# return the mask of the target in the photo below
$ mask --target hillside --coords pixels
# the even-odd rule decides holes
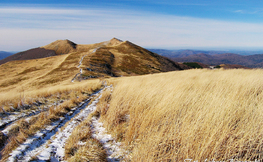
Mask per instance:
[[[33,48],[35,49],[31,49],[26,51],[20,52],[5,58],[5,59],[0,60],[0,65],[10,61],[19,60],[26,60],[42,58],[47,57],[54,56],[56,55],[54,51],[50,50],[47,50],[43,48]]]
[[[228,70],[196,70],[178,71],[146,75],[123,77],[111,77],[101,82],[95,79],[61,85],[50,85],[47,90],[37,89],[33,93],[26,91],[21,93],[15,99],[11,94],[1,98],[2,108],[0,112],[1,117],[0,128],[0,146],[2,161],[66,161],[70,162],[79,161],[181,161],[188,159],[195,161],[226,161],[230,159],[234,161],[263,161],[262,138],[263,134],[262,121],[262,100],[263,96],[262,85],[262,70],[246,70],[242,69]]]
[[[183,161],[188,158],[197,161],[225,161],[232,159],[239,161],[248,161],[263,160],[262,138],[263,134],[262,120],[263,79],[262,70],[258,69],[249,70],[241,69],[228,70],[222,69],[214,70],[202,69],[178,70],[190,68],[208,68],[205,64],[191,62],[179,64],[145,49],[128,41],[122,41],[115,38],[108,41],[89,45],[77,44],[67,40],[59,40],[39,48],[52,51],[54,56],[41,55],[44,58],[10,61],[0,66],[0,161],[66,161],[71,162],[82,161]],[[239,65],[220,64],[220,66],[227,68],[239,68]],[[30,56],[34,54],[29,52],[25,53]],[[228,57],[234,57],[230,53]],[[203,55],[209,60],[209,56]]]
[[[45,143],[50,136],[54,136],[57,131],[67,123],[70,118],[75,122],[68,125],[75,127],[82,122],[83,116],[87,117],[94,108],[94,106],[86,107],[91,100],[99,101],[98,95],[102,92],[102,88],[106,89],[105,82],[99,81],[107,78],[125,76],[132,76],[157,73],[178,70],[182,69],[180,65],[166,58],[151,52],[143,48],[128,41],[122,41],[114,38],[108,41],[88,45],[78,44],[68,40],[59,40],[38,48],[31,49],[11,56],[5,60],[7,62],[0,65],[0,115],[1,119],[0,124],[0,146],[1,156],[5,159],[12,158],[6,161],[12,161],[18,158],[23,159],[31,158],[30,153],[23,157],[19,156],[21,151],[16,151],[11,155],[12,151],[15,149],[27,151]],[[94,139],[88,136],[95,147],[100,151],[103,158],[106,155],[105,148],[97,147],[100,143],[97,139],[94,143]],[[30,142],[30,147],[19,147],[24,142],[26,143]],[[84,108],[86,113],[76,115]],[[73,156],[69,149],[66,157]],[[68,138],[69,136],[61,132],[63,136]],[[47,130],[51,133],[46,135]],[[53,146],[48,147],[53,149]],[[49,159],[51,157],[44,157]]]
[[[180,65],[168,59],[151,52],[128,41],[122,41],[118,39],[114,38],[109,41],[99,43],[91,45],[79,45],[72,42],[68,40],[59,40],[52,43],[43,47],[43,48],[55,51],[57,55],[70,53],[74,52],[79,53],[87,52],[89,50],[93,49],[93,51],[88,54],[84,55],[82,63],[83,69],[82,78],[80,75],[79,79],[83,79],[87,78],[105,76],[118,76],[133,75],[137,75],[169,71],[177,70],[181,70]]]
[[[45,46],[18,53],[11,56],[1,61],[3,62],[10,61],[0,65],[0,83],[1,91],[11,91],[15,89],[21,91],[21,89],[32,89],[44,87],[51,85],[61,84],[93,78],[126,76],[147,74],[171,71],[182,69],[180,65],[164,57],[158,55],[147,50],[128,41],[121,41],[115,38],[111,39],[111,40],[99,43],[86,45],[78,44],[72,42],[68,40],[59,40]]]

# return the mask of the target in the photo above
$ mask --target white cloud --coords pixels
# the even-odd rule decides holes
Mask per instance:
[[[250,14],[250,15],[254,14],[258,14],[262,15],[263,13],[263,9],[256,9],[254,10],[235,10],[234,13],[246,14]]]
[[[77,10],[69,9],[60,9],[44,8],[40,8],[26,7],[22,8],[17,7],[13,8],[0,8],[0,13],[3,14],[42,14],[40,15],[45,14],[43,15],[48,14],[79,14],[81,13]]]
[[[146,47],[167,47],[171,48],[176,47],[254,47],[260,47],[263,43],[263,24],[257,23],[246,23],[214,20],[210,19],[205,19],[156,14],[144,12],[138,12],[126,10],[84,9],[79,10],[75,9],[23,8],[15,8],[7,10],[0,9],[0,50],[14,51],[19,50],[24,50],[48,44],[49,43],[58,39],[69,39],[81,44],[86,44],[105,41],[113,37],[117,37],[124,40],[129,40],[139,45]]]

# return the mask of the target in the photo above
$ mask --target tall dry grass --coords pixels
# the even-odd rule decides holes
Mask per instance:
[[[98,162],[107,161],[106,158],[107,155],[105,150],[99,140],[93,138],[92,135],[91,126],[91,122],[92,114],[90,114],[88,118],[87,118],[78,125],[73,131],[69,138],[66,142],[65,149],[65,157],[67,161],[71,162],[80,161],[78,162],[85,161],[94,161]]]
[[[89,98],[92,93],[102,88],[102,84],[98,81],[92,80],[94,81],[89,81],[70,85],[66,86],[55,86],[51,89],[46,89],[36,90],[32,92],[27,92],[25,100],[26,101],[32,97],[36,98],[38,100],[43,97],[47,100],[51,100],[53,98],[63,98],[66,100],[58,106],[51,106],[48,111],[42,111],[39,115],[31,117],[29,121],[27,121],[23,118],[19,120],[13,125],[9,131],[8,135],[8,141],[5,142],[5,146],[1,152],[2,160],[6,160],[11,152],[17,147],[24,142],[27,138],[32,136],[38,131],[42,129],[47,125],[51,124],[53,122],[58,120],[66,114],[73,108],[78,106],[81,102]],[[9,99],[7,96],[6,100],[1,99],[6,103],[10,104],[10,102],[15,103],[16,96],[9,96]],[[18,100],[20,103],[19,99]]]
[[[263,159],[263,89],[263,70],[186,70],[188,71],[172,72],[152,75],[122,78],[110,80],[115,86],[110,105],[105,114],[101,114],[101,119],[112,133],[120,140],[131,146],[131,154],[132,161],[182,161],[185,159],[191,159],[200,161],[209,160],[225,160],[229,159],[244,160],[248,160]]]
[[[98,78],[97,80],[92,80],[75,83],[71,83],[58,85],[49,86],[37,89],[31,90],[24,89],[22,92],[17,91],[5,92],[1,92],[0,95],[0,113],[4,111],[16,111],[20,104],[21,105],[26,104],[28,105],[33,103],[44,98],[51,98],[49,97],[64,99],[73,98],[78,96],[83,93],[90,94],[98,90],[103,87],[102,86],[101,82]],[[71,96],[67,96],[70,92]]]

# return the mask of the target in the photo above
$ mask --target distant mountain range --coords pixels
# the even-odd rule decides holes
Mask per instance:
[[[153,52],[161,55],[167,57],[173,57],[171,58],[176,57],[177,58],[185,57],[196,54],[202,53],[210,55],[219,54],[227,53],[224,51],[212,51],[196,50],[174,50],[158,49],[148,49]]]
[[[9,56],[15,54],[13,53],[4,51],[0,51],[0,60],[1,60]]]
[[[157,49],[153,50],[150,50],[168,58],[169,58],[174,61],[179,62],[197,62],[209,65],[231,64],[233,64],[240,65],[252,68],[262,68],[263,66],[263,54],[245,55],[247,56],[231,53],[221,53],[224,51],[204,51],[186,50],[176,51],[164,50]]]
[[[200,53],[212,55],[217,54],[232,53],[240,55],[244,55],[244,56],[248,55],[263,54],[263,50],[252,51],[244,50],[229,50],[225,51],[217,50],[192,50],[188,49],[176,50],[158,49],[148,49],[151,51],[159,54],[166,57],[172,56],[175,57],[183,57],[188,56],[194,54],[200,54]]]

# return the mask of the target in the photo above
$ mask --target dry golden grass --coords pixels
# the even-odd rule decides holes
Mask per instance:
[[[9,92],[14,90],[20,92],[24,90],[26,90],[30,88],[33,89],[38,87],[32,87],[32,85],[30,84],[37,82],[39,77],[45,76],[47,74],[52,70],[58,67],[68,56],[67,55],[64,55],[60,56],[56,56],[45,58],[32,60],[14,61],[13,61],[0,65],[0,71],[1,75],[0,80],[0,85],[1,89],[0,92]]]
[[[111,91],[110,89],[106,89],[102,94],[102,96],[99,101],[97,105],[96,112],[97,110],[98,114],[103,116],[106,115],[107,112],[109,107],[109,104],[111,100]]]
[[[38,115],[34,117],[31,117],[30,121],[28,122],[23,119],[19,120],[11,129],[8,134],[9,140],[1,153],[3,158],[6,159],[11,151],[13,150],[27,139],[27,137],[34,135],[38,131],[42,129],[47,125],[57,120],[62,117],[67,113],[74,107],[78,106],[79,103],[88,98],[94,92],[102,88],[101,82],[94,80],[92,81],[88,81],[79,83],[66,86],[55,86],[51,89],[47,90],[48,89],[43,89],[38,91],[36,90],[33,92],[27,94],[28,98],[25,98],[25,102],[29,98],[35,97],[38,101],[40,97],[44,97],[46,101],[54,98],[58,98],[62,97],[67,100],[58,106],[54,106],[50,107],[48,111],[42,112]],[[9,96],[5,102],[14,102],[16,101],[14,97]]]
[[[89,114],[88,118],[87,118],[78,125],[73,131],[69,138],[66,142],[65,149],[65,156],[68,161],[107,161],[106,158],[106,151],[103,147],[99,140],[93,138],[92,135],[91,127],[92,121],[91,121],[94,116],[98,117],[101,115],[105,115],[108,107],[109,101],[110,103],[111,90],[107,89],[102,93],[102,96],[99,101],[97,105],[97,107],[95,111]]]
[[[21,94],[27,91],[35,91],[35,89],[40,89],[50,87],[57,85],[66,85],[71,84],[71,81],[76,74],[79,73],[79,68],[77,68],[79,62],[83,56],[89,54],[89,50],[88,52],[73,52],[69,54],[50,57],[39,59],[31,60],[27,60],[13,61],[0,65],[0,71],[1,75],[0,80],[0,98],[4,98],[7,93],[14,94],[20,93]]]
[[[57,55],[66,54],[73,52],[76,52],[76,44],[68,40],[58,40],[56,41],[51,43],[47,45],[42,47],[43,48],[51,50],[54,50],[55,51]]]
[[[54,50],[59,54],[64,54],[62,55],[32,60],[25,60],[13,61],[0,65],[0,98],[4,98],[8,94],[15,94],[20,93],[21,97],[25,91],[33,91],[36,89],[40,89],[57,85],[68,85],[75,75],[79,73],[80,69],[78,68],[79,62],[83,56],[87,56],[83,60],[81,67],[83,70],[83,74],[79,78],[80,80],[84,78],[85,79],[116,76],[139,75],[174,70],[179,69],[169,61],[127,41],[123,42],[119,42],[117,39],[113,39],[107,42],[103,42],[89,45],[78,45],[66,40],[59,40],[43,47],[44,48]],[[93,53],[93,49],[98,49],[97,51]]]
[[[21,102],[25,104],[31,104],[37,100],[42,100],[42,98],[53,97],[53,98],[68,99],[67,93],[74,91],[75,92],[70,95],[76,94],[74,96],[77,97],[77,96],[81,97],[80,95],[83,93],[91,93],[98,90],[98,89],[102,88],[101,82],[100,82],[98,78],[97,80],[93,80],[85,81],[74,83],[69,82],[67,83],[63,83],[60,85],[52,85],[37,89],[26,89],[21,92],[18,92],[19,88],[11,90],[10,92],[0,92],[0,104],[6,112],[7,111],[16,111],[12,109],[10,109],[10,105],[12,105],[16,109]],[[2,109],[0,109],[0,112],[2,112]],[[69,98],[73,98],[73,96],[72,97]]]
[[[91,119],[92,115],[89,115],[89,117],[76,127],[66,142],[65,149],[65,156],[68,162],[73,161],[71,162],[80,161],[106,161],[106,150],[104,149],[102,144],[97,140],[93,138],[92,139],[92,134],[90,126],[91,126]]]
[[[79,149],[76,154],[67,160],[69,162],[88,162],[86,161],[93,162],[106,162],[106,153],[104,149],[103,149],[101,144],[97,141],[93,139],[93,141],[88,141],[86,145],[80,148]]]
[[[119,78],[110,80],[115,86],[109,108],[104,115],[101,115],[101,119],[112,133],[122,141],[131,146],[131,151],[132,161],[182,161],[189,158],[194,160],[203,161],[206,159],[210,160],[226,160],[230,159],[243,160],[248,160],[263,159],[263,108],[263,70],[188,70],[186,71],[174,72],[136,77]]]

